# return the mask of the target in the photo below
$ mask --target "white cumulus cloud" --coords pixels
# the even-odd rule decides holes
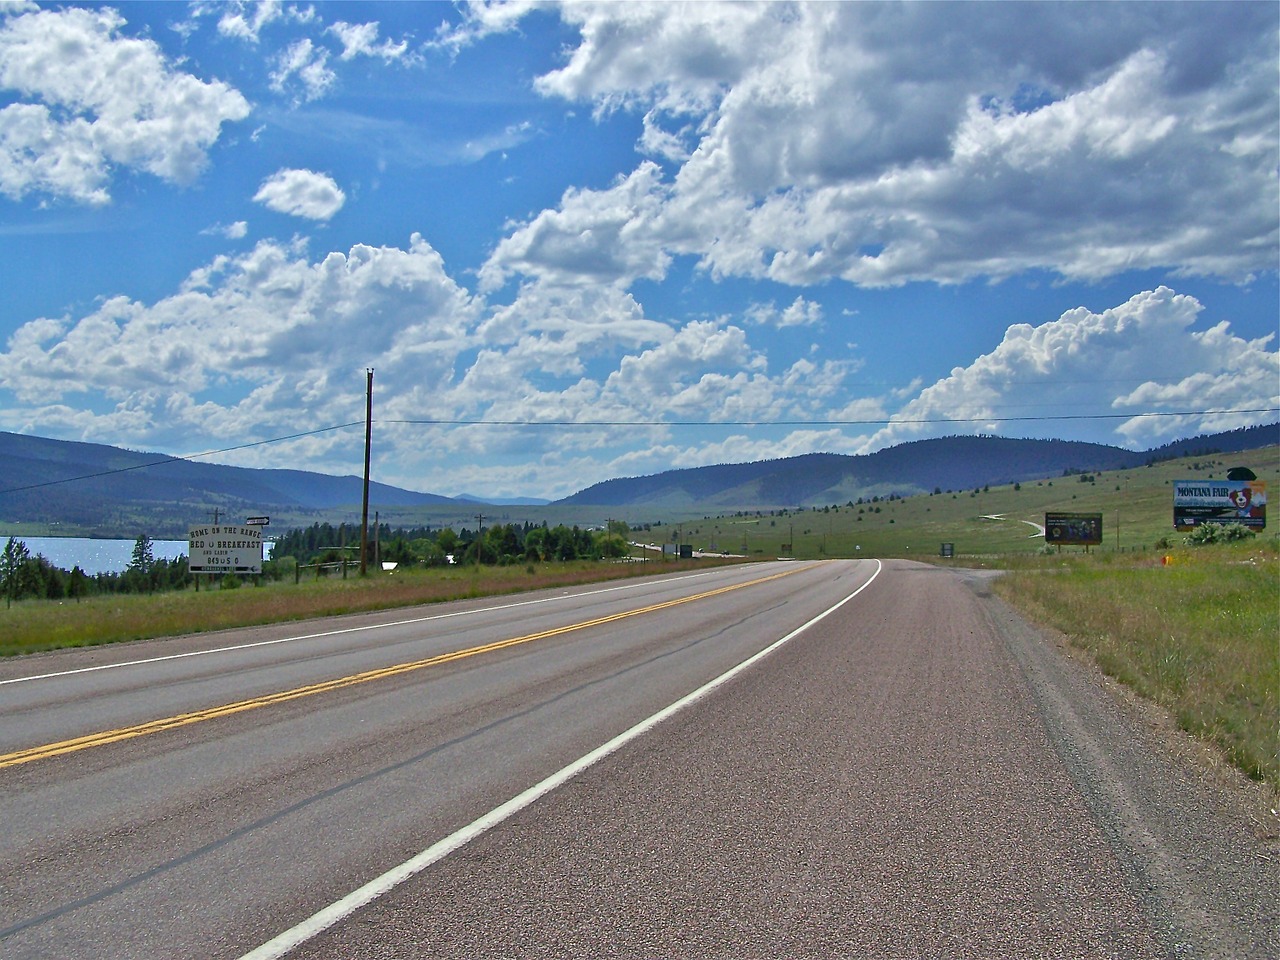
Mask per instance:
[[[205,81],[174,68],[152,40],[121,37],[124,19],[111,8],[32,11],[0,20],[0,88],[11,91],[17,101],[0,110],[0,192],[17,199],[33,192],[90,204],[108,203],[112,171],[121,168],[138,169],[179,184],[191,182],[207,164],[207,152],[220,136],[222,124],[247,117],[251,107],[240,93],[221,81]]]
[[[305,101],[315,100],[324,96],[337,81],[337,74],[328,66],[329,50],[313,43],[311,39],[304,37],[293,42],[274,58],[274,68],[271,73],[271,88],[282,93],[292,88],[295,78],[301,89],[300,98]]]
[[[536,80],[543,95],[590,103],[598,113],[632,110],[644,123],[640,146],[654,157],[604,191],[567,191],[557,207],[524,220],[495,250],[485,275],[607,278],[620,282],[662,275],[671,256],[690,255],[713,277],[752,277],[801,286],[839,279],[867,287],[1008,277],[1036,269],[1089,281],[1136,269],[1158,269],[1236,281],[1276,268],[1280,237],[1275,211],[1280,204],[1280,97],[1275,80],[1280,32],[1274,5],[1108,4],[619,4],[565,3],[555,9],[581,33],[563,65]],[[474,13],[478,29],[510,28],[515,18],[495,20],[486,9]]]
[[[344,193],[332,178],[325,174],[303,169],[281,169],[265,180],[253,199],[274,211],[314,220],[329,220],[344,206],[346,198]]]
[[[457,357],[469,345],[477,311],[469,296],[447,277],[440,254],[416,235],[406,249],[360,245],[310,261],[303,247],[263,242],[239,257],[220,257],[192,275],[181,291],[150,304],[124,297],[113,297],[81,317],[41,318],[20,326],[0,353],[0,377],[18,404],[3,412],[6,423],[26,411],[71,434],[183,452],[191,435],[231,440],[291,434],[363,417],[359,378],[366,366],[376,368],[380,383],[408,412],[429,409],[429,399],[450,382]],[[282,458],[324,469],[331,445],[345,441],[327,434],[281,452]]]
[[[1226,320],[1202,332],[1191,329],[1204,307],[1194,298],[1160,286],[1098,313],[1081,306],[1037,326],[1025,323],[1012,325],[995,349],[922,390],[892,417],[893,422],[870,439],[865,448],[876,449],[923,435],[1006,431],[1014,420],[1021,434],[1052,437],[1061,432],[1057,419],[1076,417],[1114,417],[1116,440],[1138,447],[1153,446],[1173,437],[1225,430],[1257,423],[1259,414],[1218,412],[1280,407],[1280,353],[1269,348],[1273,335],[1249,342],[1231,334]]]

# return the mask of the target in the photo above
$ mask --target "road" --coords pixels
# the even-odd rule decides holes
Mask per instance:
[[[705,957],[1280,957],[1280,851],[1221,777],[1207,776],[1079,664],[989,594],[987,576],[895,560],[752,565],[324,621],[35,656],[0,664],[0,958]]]

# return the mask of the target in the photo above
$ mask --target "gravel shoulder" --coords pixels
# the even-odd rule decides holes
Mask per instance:
[[[1179,957],[1278,957],[1280,946],[1280,798],[1226,763],[1212,747],[1180,731],[1168,713],[1104,675],[1055,630],[1030,624],[987,589],[990,574],[970,571],[962,576],[981,601],[1027,681],[1055,750],[1143,896],[1148,917]]]

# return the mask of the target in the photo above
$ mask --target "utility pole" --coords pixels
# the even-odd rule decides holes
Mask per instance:
[[[483,534],[483,514],[477,514],[476,518],[478,522],[478,531],[476,541],[476,545],[477,569],[480,565],[481,561]]]
[[[360,561],[360,574],[363,578],[367,573],[369,489],[370,477],[371,439],[374,369],[367,367],[366,429],[365,434],[364,471]]]

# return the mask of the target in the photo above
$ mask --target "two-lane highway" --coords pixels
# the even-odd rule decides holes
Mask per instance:
[[[7,956],[234,956],[486,812],[752,655],[868,581],[877,564],[820,565],[772,564],[417,610],[323,624],[36,657],[0,665],[0,883],[0,954]]]
[[[1265,843],[1246,837],[1220,798],[1177,768],[1050,644],[985,594],[981,580],[915,564],[868,561],[763,564],[280,627],[24,658],[0,666],[0,958],[28,957],[1019,956],[1275,956],[1276,870]]]

